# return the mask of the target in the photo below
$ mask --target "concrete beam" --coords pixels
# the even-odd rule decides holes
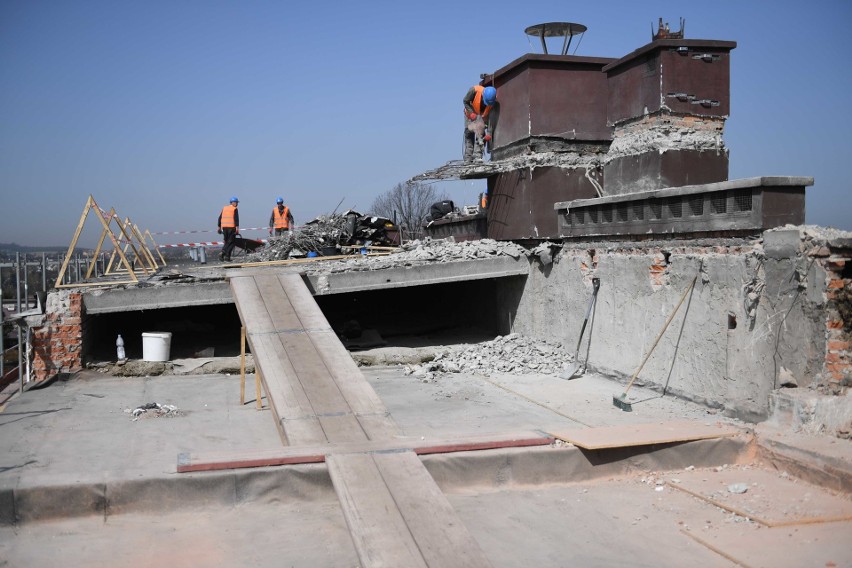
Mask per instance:
[[[506,256],[491,259],[438,263],[416,266],[394,268],[372,271],[357,271],[319,275],[307,275],[308,285],[314,295],[325,295],[383,289],[446,283],[513,276],[526,276],[529,272],[529,261],[525,258],[516,259]]]
[[[93,291],[84,293],[83,302],[86,314],[99,314],[158,309],[226,304],[234,303],[228,283],[221,281],[202,283],[163,285],[141,288],[136,287]]]
[[[430,264],[376,270],[340,272],[327,274],[311,274],[305,277],[313,295],[323,295],[464,281],[515,276],[526,276],[529,272],[529,261],[524,257],[517,259],[505,256],[456,262],[437,262]],[[228,283],[224,281],[214,281],[189,284],[167,284],[141,288],[133,287],[84,292],[83,301],[87,314],[100,314],[159,309],[228,304],[234,303]],[[273,271],[275,267],[258,267],[253,270]]]

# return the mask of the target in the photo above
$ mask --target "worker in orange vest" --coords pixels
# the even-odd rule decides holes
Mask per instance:
[[[219,261],[231,262],[231,255],[235,245],[236,236],[239,232],[238,198],[235,196],[230,199],[229,205],[224,206],[218,218],[218,233],[223,235],[224,245],[219,256]]]
[[[485,143],[491,140],[488,121],[491,110],[496,101],[497,93],[493,86],[484,87],[480,85],[476,85],[469,90],[463,99],[465,116],[464,143],[464,162],[469,163],[475,161],[481,161]]]
[[[274,230],[274,236],[279,237],[284,235],[294,223],[293,217],[289,207],[284,205],[284,201],[282,197],[278,197],[276,201],[276,206],[272,211],[269,222],[269,235],[272,236]]]

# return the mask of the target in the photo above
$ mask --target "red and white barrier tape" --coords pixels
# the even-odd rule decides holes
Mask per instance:
[[[174,231],[152,232],[151,235],[174,235],[181,234],[204,233],[208,233],[215,232],[215,229],[207,229],[203,230],[194,230],[178,231]],[[240,227],[240,232],[247,231],[264,230],[268,230],[268,227],[246,228]]]
[[[165,244],[159,245],[159,248],[170,248],[189,247],[212,246],[220,246],[224,245],[224,241],[215,241],[213,242],[197,242],[191,243],[169,244]],[[268,239],[253,239],[261,242],[266,243]]]

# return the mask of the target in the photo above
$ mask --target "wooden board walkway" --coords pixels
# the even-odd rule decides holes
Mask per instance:
[[[270,274],[245,277],[231,277],[230,284],[240,316],[247,332],[247,338],[264,383],[280,432],[289,445],[355,442],[390,438],[400,433],[381,400],[365,379],[333,331],[298,274]]]
[[[364,377],[339,340],[298,274],[271,273],[230,277],[231,290],[283,441],[295,450],[297,446],[329,447],[358,446],[378,441],[391,442],[401,434],[383,403]],[[356,453],[326,454],[325,459],[362,566],[490,566],[489,562],[413,450],[381,450]]]

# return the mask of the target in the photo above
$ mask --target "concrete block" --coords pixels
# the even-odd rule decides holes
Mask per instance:
[[[786,230],[766,231],[763,235],[764,242],[763,243],[764,250],[768,258],[779,259],[792,258],[797,256],[800,252],[801,237],[798,229],[793,230]]]

